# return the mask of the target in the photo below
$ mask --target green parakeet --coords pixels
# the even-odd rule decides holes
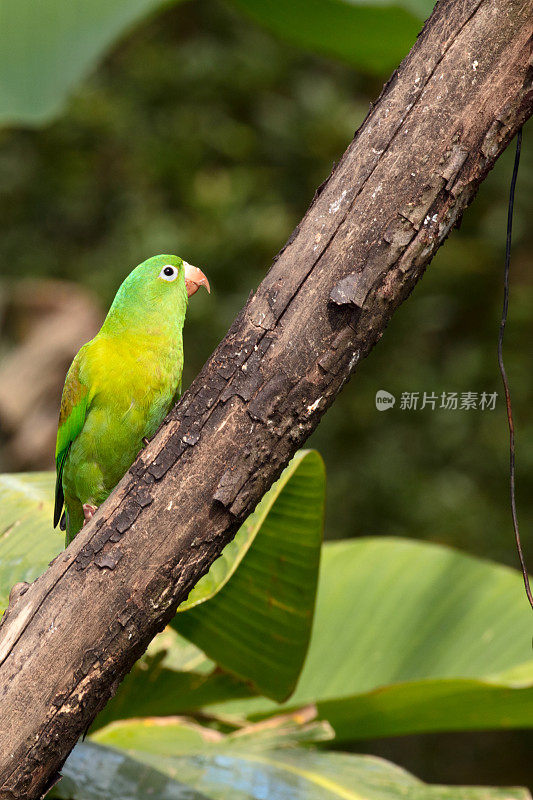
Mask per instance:
[[[64,505],[65,513],[61,527],[66,526],[66,546],[109,494],[129,468],[142,448],[144,439],[152,437],[180,393],[183,362],[182,332],[189,297],[203,284],[210,292],[208,280],[201,271],[174,255],[159,255],[146,260],[134,269],[121,285],[99,333],[78,351],[67,374],[62,396],[56,447],[56,483],[54,527],[59,523]]]

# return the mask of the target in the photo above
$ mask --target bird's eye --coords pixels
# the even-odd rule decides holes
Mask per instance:
[[[170,282],[175,280],[178,275],[178,270],[175,266],[167,265],[162,268],[162,269],[159,275],[162,279]]]

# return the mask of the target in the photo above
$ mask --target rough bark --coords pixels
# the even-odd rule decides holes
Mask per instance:
[[[307,213],[226,336],[178,406],[91,523],[35,583],[16,592],[0,632],[0,799],[38,798],[50,784],[73,745],[152,638],[165,624],[296,450],[305,441],[357,365],[382,334],[395,308],[405,299],[503,149],[532,112],[532,0],[441,0],[408,57],[394,74],[327,182],[319,189]]]

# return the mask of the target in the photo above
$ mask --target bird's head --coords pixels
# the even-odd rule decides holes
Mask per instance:
[[[163,296],[173,290],[177,290],[184,285],[189,298],[203,285],[210,293],[210,286],[207,278],[199,268],[193,266],[178,256],[172,255],[158,255],[147,260],[141,264],[132,272],[130,277],[139,277],[148,289],[157,294]]]
[[[140,264],[129,274],[120,287],[108,315],[109,323],[131,325],[135,314],[140,324],[143,318],[158,316],[168,321],[177,316],[183,322],[188,299],[203,285],[210,293],[210,286],[208,280],[202,271],[175,255],[159,255],[148,259]]]

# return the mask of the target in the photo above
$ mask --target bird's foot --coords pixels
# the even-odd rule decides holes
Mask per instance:
[[[149,445],[150,441],[147,437],[143,437],[142,440],[143,446],[146,447]]]
[[[94,514],[97,510],[97,507],[89,504],[83,504],[84,520],[84,525],[92,518]]]

